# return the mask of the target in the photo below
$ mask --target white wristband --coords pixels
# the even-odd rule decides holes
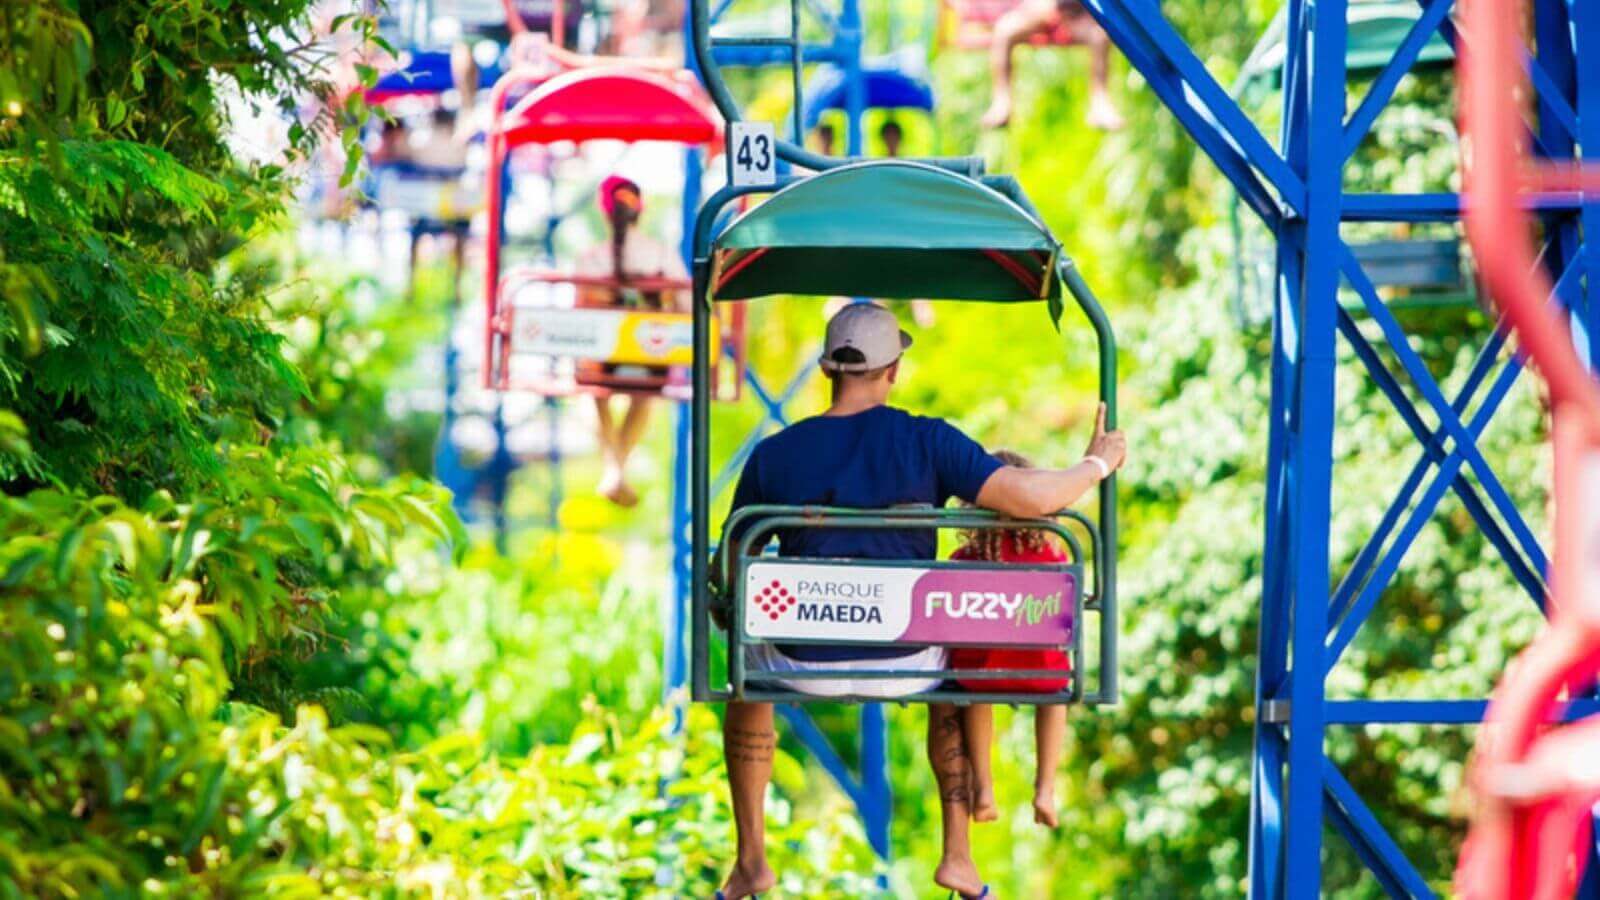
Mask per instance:
[[[1103,481],[1108,478],[1111,473],[1111,468],[1105,460],[1095,455],[1088,455],[1083,458],[1085,462],[1092,463],[1098,469],[1099,475],[1099,479]]]

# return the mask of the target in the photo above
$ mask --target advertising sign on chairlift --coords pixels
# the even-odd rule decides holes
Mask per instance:
[[[731,123],[727,131],[727,157],[729,169],[729,183],[735,187],[762,187],[774,185],[777,179],[776,135],[774,125],[768,122],[740,122]]]
[[[688,365],[692,363],[692,318],[688,314],[588,308],[517,309],[513,327],[513,346],[518,354],[594,360],[623,364],[652,365]]]
[[[880,567],[829,562],[753,561],[745,571],[744,633],[753,638],[798,640],[813,639],[882,643],[965,644],[992,646],[1064,646],[1072,640],[1079,584],[1077,572],[1063,568],[914,566]]]

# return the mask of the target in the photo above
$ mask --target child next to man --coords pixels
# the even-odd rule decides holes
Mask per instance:
[[[950,666],[954,670],[1045,670],[1062,672],[1062,678],[1000,679],[956,679],[965,689],[985,692],[1052,693],[1064,690],[1070,678],[1071,660],[1061,649],[1003,648],[960,648],[951,650]],[[1065,563],[1070,561],[1058,538],[1041,529],[1019,528],[999,530],[975,530],[965,533],[962,545],[950,555],[953,560],[1039,564]],[[1037,765],[1035,777],[1034,818],[1037,823],[1053,828],[1059,823],[1056,802],[1056,775],[1065,741],[1066,707],[1058,704],[1036,706],[1035,730]],[[998,818],[992,778],[993,708],[988,704],[972,704],[963,709],[963,734],[974,777],[973,818],[978,821],[992,821]],[[1013,451],[1001,450],[991,455],[1010,467],[1031,468],[1031,461]]]

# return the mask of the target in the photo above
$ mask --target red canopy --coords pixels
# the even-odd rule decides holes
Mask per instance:
[[[721,126],[699,87],[686,79],[675,79],[648,72],[614,69],[586,69],[566,73],[550,80],[523,99],[501,120],[500,127],[507,149],[523,144],[610,139],[629,141],[662,141],[689,144],[713,144],[721,138]]]

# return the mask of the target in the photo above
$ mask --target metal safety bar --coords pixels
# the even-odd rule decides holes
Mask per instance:
[[[720,590],[716,596],[732,614],[728,637],[729,690],[712,692],[712,699],[763,699],[793,702],[888,699],[898,702],[1000,703],[1022,705],[1098,704],[1107,702],[1102,674],[1100,691],[1085,697],[1082,614],[1087,610],[1112,619],[1116,614],[1114,599],[1108,609],[1099,595],[1082,590],[1085,559],[1081,542],[1068,525],[1078,525],[1089,536],[1097,563],[1101,552],[1100,536],[1088,518],[1068,509],[1055,518],[1013,519],[983,510],[959,509],[866,510],[830,507],[755,505],[736,511],[724,525],[722,547],[734,549],[719,554]],[[744,575],[749,566],[764,559],[755,549],[769,541],[778,531],[797,528],[881,530],[987,530],[1042,529],[1060,537],[1070,550],[1070,564],[1004,564],[923,560],[805,559],[804,564],[820,566],[972,570],[1069,572],[1080,586],[1073,599],[1073,629],[1071,642],[1064,647],[1072,662],[1070,673],[1043,669],[897,669],[887,662],[885,668],[848,671],[774,672],[747,669],[742,648],[748,642],[772,642],[744,634]],[[799,690],[748,687],[751,683],[777,678],[790,682],[841,678],[870,681],[941,678],[968,681],[1031,679],[1060,679],[1067,676],[1069,688],[1058,692],[989,692],[946,687],[894,698],[816,696]],[[845,639],[781,639],[780,642],[844,646],[907,646],[986,647],[993,642],[946,642],[910,641],[887,645],[880,641]],[[1115,667],[1114,647],[1101,646],[1096,671],[1103,673]]]

